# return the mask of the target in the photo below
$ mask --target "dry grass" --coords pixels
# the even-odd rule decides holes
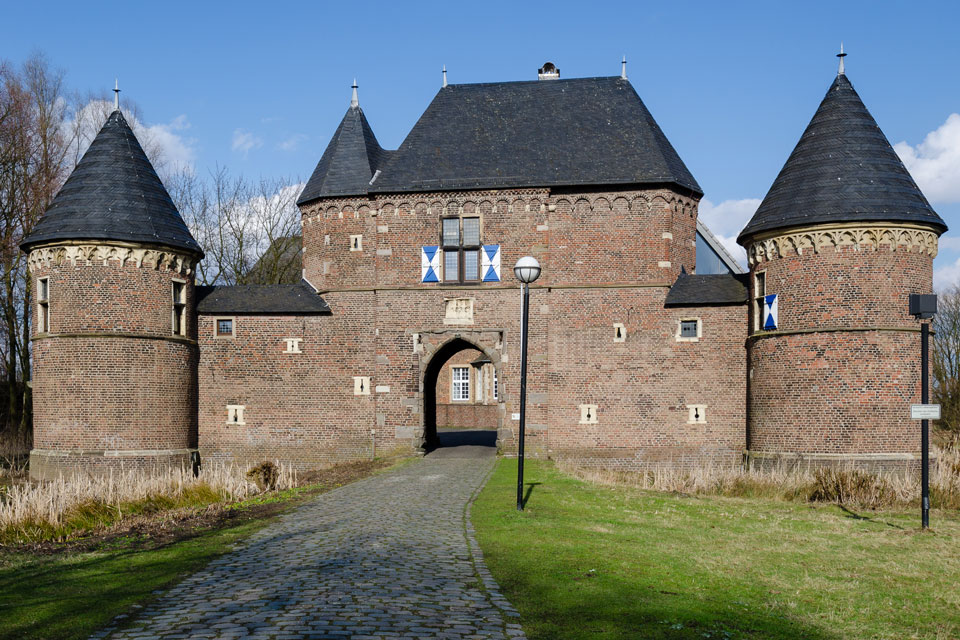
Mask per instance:
[[[54,539],[59,540],[112,525],[132,516],[148,515],[176,509],[204,507],[244,500],[264,492],[246,473],[245,469],[230,465],[207,465],[196,479],[190,470],[169,469],[142,471],[115,472],[99,477],[60,478],[50,482],[16,484],[0,488],[0,543],[20,543]],[[285,465],[278,465],[276,478],[272,488],[283,490],[297,486],[296,474]]]
[[[747,470],[740,466],[722,467],[711,466],[690,470],[668,468],[639,472],[613,471],[581,467],[561,461],[557,466],[564,472],[586,481],[604,485],[617,485],[657,491],[696,495],[719,495],[731,497],[752,497],[796,501],[828,502],[870,509],[919,506],[920,500],[920,483],[918,474],[879,474],[850,469],[802,469],[783,467],[767,471]],[[950,447],[936,451],[936,460],[931,464],[930,477],[931,506],[935,508],[960,510],[960,443],[954,442]]]

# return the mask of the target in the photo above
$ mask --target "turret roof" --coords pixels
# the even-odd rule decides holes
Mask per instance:
[[[366,194],[370,188],[370,182],[374,173],[384,162],[389,152],[381,148],[361,108],[357,105],[350,105],[339,126],[298,199],[298,205],[322,197],[330,197]]]
[[[833,82],[819,107],[754,216],[737,238],[742,245],[757,233],[807,225],[837,222],[909,222],[929,225],[943,233],[947,226],[931,207],[843,72]]]
[[[109,117],[74,170],[34,228],[21,244],[23,251],[42,243],[65,240],[115,240],[166,246],[202,255],[202,250],[191,234],[153,167],[121,112],[116,109]]]

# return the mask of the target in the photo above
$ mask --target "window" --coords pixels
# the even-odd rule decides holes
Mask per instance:
[[[676,339],[679,342],[698,342],[701,335],[702,326],[699,318],[681,318],[677,324]]]
[[[284,353],[291,354],[298,354],[302,353],[300,346],[302,339],[300,338],[285,338],[286,348]]]
[[[353,252],[362,251],[362,235],[350,235],[350,251]]]
[[[186,315],[186,286],[184,282],[176,281],[172,281],[172,331],[174,335],[185,335]]]
[[[754,322],[754,331],[760,331],[762,327],[764,300],[766,294],[765,277],[765,272],[761,271],[754,274],[754,308],[753,312]]]
[[[470,386],[469,367],[452,367],[452,386],[451,401],[469,401],[470,397]]]
[[[38,281],[38,322],[37,333],[50,333],[49,293],[49,282],[48,278],[40,278]]]
[[[494,367],[493,372],[493,378],[492,387],[494,401],[499,399],[498,374]]]
[[[481,248],[480,229],[480,219],[476,217],[469,218],[443,218],[441,230],[441,244],[443,251],[444,282],[471,282],[480,280],[480,252]]]
[[[236,424],[241,425],[245,424],[244,417],[244,413],[245,405],[227,405],[227,424]]]
[[[234,337],[234,320],[231,318],[219,318],[215,320],[216,337]]]

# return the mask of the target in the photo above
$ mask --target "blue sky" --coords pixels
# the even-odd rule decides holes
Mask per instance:
[[[960,85],[958,81],[960,2],[786,2],[526,3],[519,2],[445,3],[388,2],[348,3],[234,2],[221,4],[196,1],[102,5],[77,3],[18,3],[4,8],[5,29],[0,58],[19,62],[38,49],[66,71],[68,88],[80,91],[107,91],[118,76],[124,93],[139,104],[145,123],[162,129],[173,153],[203,172],[218,164],[247,175],[307,179],[348,105],[352,79],[359,79],[360,102],[383,147],[396,148],[439,88],[444,63],[451,83],[533,79],[543,61],[555,61],[564,77],[618,75],[621,55],[627,55],[629,78],[705,191],[704,217],[719,236],[733,237],[772,182],[835,76],[839,42],[845,42],[847,74],[893,145],[912,158],[908,166],[950,228],[936,263],[940,284],[960,279],[960,114]]]

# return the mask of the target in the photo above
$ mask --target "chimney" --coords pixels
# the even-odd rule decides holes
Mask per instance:
[[[559,69],[551,62],[546,62],[538,71],[538,80],[550,80],[559,79]]]

